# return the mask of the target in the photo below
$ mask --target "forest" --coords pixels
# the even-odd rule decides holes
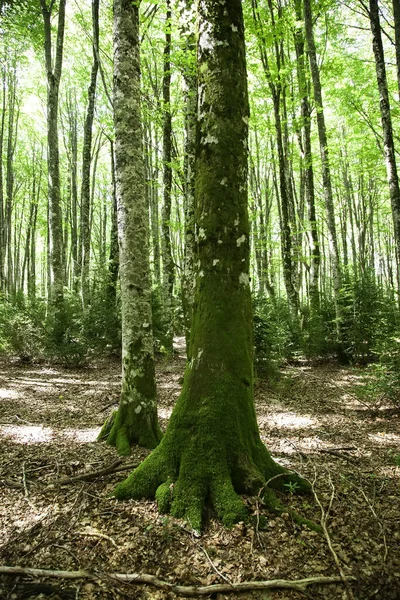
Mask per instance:
[[[334,600],[400,600],[400,189],[398,169],[400,146],[400,0],[0,0],[0,599],[156,600],[197,597],[222,599],[294,600],[300,597]]]

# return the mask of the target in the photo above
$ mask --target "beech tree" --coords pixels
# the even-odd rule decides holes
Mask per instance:
[[[131,445],[135,443],[148,447],[155,447],[161,436],[157,420],[156,392],[152,330],[151,285],[149,254],[149,219],[146,199],[141,114],[139,27],[139,6],[130,0],[114,0],[114,100],[115,154],[116,186],[120,256],[119,266],[121,287],[122,323],[122,388],[118,411],[104,425],[100,437],[107,437],[107,443],[116,447],[120,454],[129,454]]]
[[[243,18],[241,1],[200,0],[199,5],[198,69],[198,107],[195,174],[195,260],[196,284],[191,335],[190,362],[187,367],[182,390],[161,443],[137,469],[114,490],[116,498],[156,497],[160,511],[186,518],[194,529],[200,530],[204,505],[209,498],[219,518],[227,525],[244,518],[246,512],[239,493],[257,493],[272,476],[283,475],[271,482],[271,487],[286,489],[282,486],[292,480],[302,490],[308,486],[299,476],[289,473],[274,461],[260,439],[253,402],[253,346],[249,262],[249,223],[247,207],[247,160],[249,107],[248,102]]]
[[[62,71],[65,23],[65,10],[66,0],[60,0],[58,10],[58,23],[56,43],[54,48],[52,42],[52,32],[51,19],[54,6],[54,0],[48,5],[45,0],[41,0],[41,5],[44,27],[44,40],[45,62],[47,78],[47,127],[48,149],[48,213],[50,221],[49,233],[51,231],[50,244],[50,252],[52,275],[52,280],[49,284],[54,321],[54,340],[58,344],[62,341],[65,333],[65,317],[64,296],[65,268],[61,205],[61,192],[58,133],[59,90]]]

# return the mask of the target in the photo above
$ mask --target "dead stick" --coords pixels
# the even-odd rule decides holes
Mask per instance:
[[[69,484],[78,481],[90,481],[98,477],[110,474],[110,473],[115,472],[116,468],[122,463],[122,459],[118,459],[102,469],[77,475],[72,477],[64,477],[57,482],[61,485]]]
[[[270,589],[290,589],[303,592],[311,585],[328,585],[344,583],[340,577],[313,577],[297,580],[275,580],[243,582],[228,584],[216,584],[204,586],[186,586],[173,584],[159,579],[153,575],[136,573],[129,574],[111,573],[92,573],[84,570],[76,571],[57,571],[19,567],[0,566],[0,574],[11,576],[16,575],[39,577],[48,577],[66,579],[89,579],[98,582],[103,578],[107,577],[121,583],[140,584],[147,584],[182,596],[205,596],[218,593],[241,592]],[[347,577],[345,581],[356,581],[356,577]]]

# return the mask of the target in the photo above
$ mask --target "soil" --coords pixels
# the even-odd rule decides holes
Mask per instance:
[[[110,358],[80,369],[9,361],[0,362],[0,498],[0,564],[57,570],[153,574],[164,581],[192,585],[276,579],[298,579],[316,576],[339,576],[326,537],[297,524],[286,513],[281,516],[269,514],[258,498],[244,498],[252,519],[227,530],[210,515],[201,537],[196,537],[182,521],[158,513],[155,502],[143,501],[118,502],[110,495],[115,485],[148,454],[144,448],[133,447],[132,455],[121,462],[123,470],[89,481],[72,480],[63,485],[61,480],[106,467],[117,459],[116,451],[95,439],[105,418],[118,403],[121,369],[118,360]],[[283,368],[280,381],[273,389],[263,378],[257,381],[255,400],[262,439],[278,461],[313,481],[316,496],[297,496],[292,489],[281,500],[314,522],[321,522],[320,503],[325,512],[331,506],[326,523],[330,540],[344,574],[358,578],[350,587],[356,600],[376,599],[385,600],[400,599],[400,505],[399,501],[400,449],[399,415],[389,406],[358,401],[355,392],[361,381],[362,369],[340,367],[334,364],[315,365],[301,363]],[[22,578],[0,575],[0,598],[113,599],[161,600],[179,597],[148,585],[122,585],[103,578],[101,582]],[[171,358],[159,358],[157,368],[160,424],[164,429],[180,391],[185,360],[181,352]],[[262,600],[294,599],[302,596],[297,591],[272,591],[220,594],[213,596],[222,599],[250,598]],[[306,598],[334,600],[351,597],[342,584],[309,587]]]

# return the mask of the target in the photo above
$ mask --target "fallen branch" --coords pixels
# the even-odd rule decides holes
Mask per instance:
[[[72,483],[76,481],[91,481],[97,478],[117,471],[118,470],[124,470],[129,467],[127,466],[122,469],[118,469],[118,468],[122,461],[122,459],[118,459],[106,467],[99,470],[85,473],[70,477],[70,476],[62,478],[58,482],[58,484],[63,485]],[[132,465],[131,468],[135,468]]]
[[[185,596],[205,596],[218,593],[243,592],[271,589],[288,589],[303,592],[311,585],[329,585],[343,582],[341,577],[313,577],[297,580],[290,580],[278,579],[274,580],[242,582],[229,584],[216,584],[204,586],[190,586],[178,585],[161,580],[152,575],[136,573],[129,574],[111,573],[92,573],[84,570],[76,571],[58,571],[20,567],[0,566],[0,574],[11,576],[22,576],[43,577],[67,579],[89,579],[99,583],[104,577],[121,583],[138,584],[147,584],[166,591]],[[345,582],[356,581],[356,577],[347,577]]]
[[[338,450],[346,451],[344,450],[346,449],[337,449],[339,450],[331,449],[324,449],[320,448],[322,449],[318,449],[319,452],[328,454],[344,459],[348,460],[349,462],[358,463],[358,461],[353,457],[347,454],[341,454]]]
[[[19,489],[23,490],[24,488],[23,484],[11,480],[5,479],[1,479],[0,481],[0,485],[4,485],[4,486],[12,488]]]

